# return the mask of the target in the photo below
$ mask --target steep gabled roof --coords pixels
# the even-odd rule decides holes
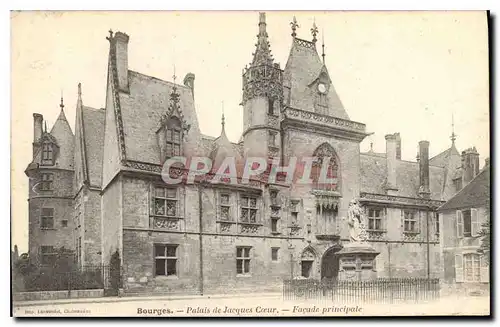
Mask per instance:
[[[293,42],[283,75],[284,87],[289,89],[290,95],[290,106],[302,110],[313,110],[316,96],[318,91],[310,85],[324,73],[328,74],[326,67],[323,63],[318,54],[316,48],[315,43],[297,38],[293,38]],[[329,115],[344,119],[349,119],[349,118],[332,83],[328,93]],[[327,79],[331,80],[329,74]]]
[[[485,205],[490,200],[490,166],[488,165],[470,182],[461,190],[438,209],[440,211],[452,210],[456,209],[480,207]]]
[[[131,160],[154,164],[160,164],[160,152],[156,133],[163,114],[167,111],[174,83],[165,81],[133,71],[128,70],[129,82],[129,94],[121,93],[119,95],[120,99],[124,138],[127,160]],[[183,85],[176,84],[179,101],[184,118],[190,126],[190,130],[187,134],[184,147],[185,154],[192,153],[200,153],[200,148],[201,138],[196,114],[194,106],[194,101],[192,89]]]

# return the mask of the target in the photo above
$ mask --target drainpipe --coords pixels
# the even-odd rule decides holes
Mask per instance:
[[[388,267],[389,269],[388,268],[389,279],[392,278],[391,265],[391,243],[386,244],[388,245]]]
[[[426,224],[427,250],[427,278],[430,279],[430,252],[429,233],[429,212],[427,209],[426,214]]]
[[[203,186],[201,182],[200,183],[198,189],[199,212],[199,244],[200,242],[199,249],[199,254],[200,276],[200,295],[203,295],[204,289],[203,263],[203,250],[202,229],[202,214],[203,210],[202,201],[202,190]]]

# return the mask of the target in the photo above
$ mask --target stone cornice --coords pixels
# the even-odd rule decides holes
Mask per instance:
[[[422,198],[414,198],[382,194],[378,194],[362,192],[360,194],[360,202],[376,204],[387,204],[392,206],[407,207],[423,207],[432,209],[436,209],[444,203],[444,201],[434,200]]]
[[[284,116],[282,123],[282,128],[292,127],[303,130],[335,136],[360,142],[368,135],[365,124],[330,116],[319,114],[314,112],[306,111],[289,107],[286,107],[282,112]]]

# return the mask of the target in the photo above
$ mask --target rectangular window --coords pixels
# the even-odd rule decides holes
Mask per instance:
[[[312,269],[313,261],[305,261],[305,260],[301,262],[301,273],[302,277],[309,278],[311,274]]]
[[[463,236],[466,237],[470,237],[471,235],[471,210],[469,209],[465,210],[462,210],[463,224]]]
[[[271,250],[271,257],[272,261],[278,261],[279,249],[280,248],[274,247]]]
[[[271,231],[274,233],[278,233],[278,222],[279,218],[271,218]]]
[[[53,229],[54,227],[54,208],[42,208],[41,211],[41,229]]]
[[[250,253],[251,247],[237,247],[236,250],[236,268],[237,274],[241,275],[245,275],[250,274]]]
[[[419,232],[418,227],[418,216],[416,211],[410,210],[404,210],[404,232],[411,233],[417,233]]]
[[[274,105],[275,101],[273,99],[269,99],[268,102],[268,113],[269,115],[273,115],[275,114]]]
[[[178,265],[177,262],[178,261],[177,254],[178,245],[155,244],[154,248],[155,264],[155,276],[177,276]]]
[[[440,234],[440,228],[439,215],[438,213],[434,213],[435,221],[435,234],[438,238]]]
[[[257,198],[253,197],[245,196],[241,196],[241,215],[240,220],[243,222],[257,223]]]
[[[472,253],[468,254],[464,254],[463,256],[464,262],[463,260],[464,266],[464,276],[465,282],[480,282],[480,258],[478,254],[475,254]]]
[[[40,190],[45,191],[49,191],[53,190],[53,174],[51,173],[43,173],[41,174],[42,180],[40,186]]]
[[[79,262],[81,261],[82,249],[82,237],[78,237],[77,239],[76,250],[76,261]]]
[[[225,193],[221,193],[219,199],[220,197],[220,219],[226,221],[232,220],[231,219],[231,215],[230,217],[231,211],[230,198],[230,194]]]
[[[181,134],[180,130],[176,129],[167,129],[166,132],[166,153],[167,157],[169,157],[180,156],[181,140]]]
[[[177,189],[169,188],[162,188],[156,187],[154,193],[154,214],[159,216],[172,217],[177,217],[178,211],[178,206]]]
[[[383,216],[383,208],[368,208],[368,230],[380,231],[383,230],[382,220]]]
[[[61,221],[62,228],[63,227],[67,227],[68,225],[68,220],[65,219]]]
[[[291,218],[292,222],[291,220],[292,225],[297,224],[298,222],[298,217],[299,209],[298,207],[299,201],[295,200],[292,200],[291,203],[290,208]]]
[[[53,145],[50,143],[46,143],[48,142],[42,144],[42,159],[41,164],[44,165],[53,165]]]
[[[41,246],[40,252],[41,264],[44,265],[53,265],[55,262],[57,255],[56,251],[53,246]]]

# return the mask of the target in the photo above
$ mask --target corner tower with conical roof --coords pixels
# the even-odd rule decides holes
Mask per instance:
[[[73,228],[74,230],[73,207],[74,151],[74,135],[64,113],[64,104],[61,96],[60,114],[49,133],[47,129],[47,124],[42,115],[37,113],[33,114],[34,122],[33,157],[25,172],[29,179],[29,249],[30,261],[36,265],[51,265],[55,259],[58,252],[63,248],[67,250],[74,250]]]
[[[258,41],[256,45],[256,50],[253,55],[253,59],[249,67],[245,67],[243,74],[243,99],[242,104],[244,108],[244,128],[243,133],[245,152],[245,156],[256,156],[270,158],[281,156],[281,139],[279,123],[283,98],[283,89],[282,85],[283,77],[282,71],[279,64],[274,62],[271,52],[270,45],[266,28],[266,18],[265,13],[259,13],[259,26]]]

